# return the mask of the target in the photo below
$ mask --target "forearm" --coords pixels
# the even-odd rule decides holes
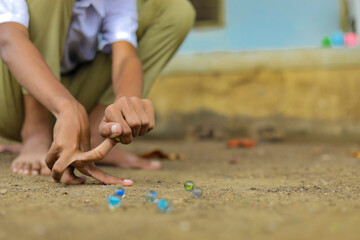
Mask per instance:
[[[143,84],[143,79],[142,68],[141,63],[137,57],[128,57],[121,62],[122,63],[113,62],[113,77],[112,75],[113,82],[113,86],[115,94],[116,99],[124,96],[129,97],[135,96],[136,97],[142,98]]]
[[[112,75],[113,87],[116,99],[123,97],[135,97],[142,98],[143,84],[143,72],[141,63],[139,59],[136,54],[136,50],[130,43],[126,42],[115,42],[112,47],[113,58],[112,65]]]
[[[56,116],[71,102],[76,101],[63,85],[58,81],[45,62],[39,52],[29,39],[27,33],[24,29],[16,29],[20,27],[16,25],[13,27],[7,27],[11,29],[6,29],[5,33],[9,35],[2,40],[0,46],[0,52],[1,58],[8,67],[21,86],[28,90],[30,94],[34,97]]]
[[[124,41],[115,43],[112,46],[113,53],[112,70],[113,86],[116,98],[115,102],[107,107],[105,113],[102,123],[99,128],[102,136],[110,138],[118,137],[123,145],[131,143],[134,137],[142,136],[153,129],[155,125],[154,110],[151,101],[147,99],[142,99],[143,83],[143,75],[141,62],[137,56],[135,48],[129,43]]]

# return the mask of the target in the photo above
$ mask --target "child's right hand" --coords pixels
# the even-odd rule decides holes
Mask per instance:
[[[105,111],[104,117],[101,122],[99,128],[99,132],[102,137],[109,138],[119,138],[122,144],[129,144],[133,141],[133,137],[142,136],[149,132],[154,128],[155,124],[154,108],[151,101],[147,99],[143,99],[136,97],[121,97],[116,99],[114,103],[108,106]],[[114,126],[116,128],[113,130]]]

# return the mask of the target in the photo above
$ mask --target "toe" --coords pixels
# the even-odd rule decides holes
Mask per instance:
[[[13,173],[16,173],[18,170],[18,166],[17,162],[12,162],[11,167]]]
[[[146,170],[157,170],[161,168],[161,164],[160,161],[154,160],[148,161],[150,160],[145,160],[140,158],[137,160],[136,167],[138,168]]]
[[[13,161],[11,166],[12,170],[14,173],[18,173],[18,172],[22,167],[23,163],[19,161],[15,161],[17,160]]]
[[[29,163],[25,163],[23,167],[23,171],[22,174],[25,175],[30,175],[31,173],[32,165]]]
[[[38,162],[36,162],[32,164],[32,168],[31,175],[39,175],[41,170],[41,166],[42,167],[40,163]]]
[[[40,174],[45,176],[49,176],[52,175],[51,170],[45,165],[43,165],[40,171]]]
[[[150,161],[150,166],[151,170],[157,170],[161,168],[161,162],[156,160],[152,160],[154,161]]]
[[[16,173],[21,174],[23,174],[24,170],[23,167],[24,169],[24,163],[22,162],[20,162],[16,164],[16,170],[17,168]]]

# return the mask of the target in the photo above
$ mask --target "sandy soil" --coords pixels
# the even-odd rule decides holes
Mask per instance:
[[[126,197],[117,211],[110,211],[107,207],[106,199],[115,187],[101,185],[91,179],[83,186],[68,186],[53,183],[49,177],[24,177],[12,174],[9,169],[11,161],[15,156],[7,154],[0,154],[0,239],[164,239],[168,240],[181,239],[359,239],[360,231],[360,173],[360,160],[351,157],[350,153],[359,148],[353,144],[294,143],[262,144],[253,149],[227,149],[223,142],[150,141],[136,142],[127,148],[139,153],[156,148],[161,148],[167,152],[178,152],[186,154],[186,160],[166,161],[161,171],[151,172],[110,168],[103,168],[113,174],[133,179],[136,185],[126,188]],[[159,213],[154,205],[145,202],[144,195],[150,189],[156,190],[160,196],[171,200],[175,210],[169,214]],[[205,195],[204,199],[193,199],[190,194],[184,190],[183,183],[189,178],[204,189]],[[232,157],[237,157],[237,163],[228,163]]]

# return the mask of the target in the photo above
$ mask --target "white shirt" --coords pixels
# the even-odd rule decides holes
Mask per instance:
[[[136,0],[78,0],[74,3],[71,21],[66,41],[64,55],[61,64],[61,72],[66,73],[76,68],[79,64],[90,61],[94,59],[98,50],[108,53],[111,51],[111,44],[118,41],[127,41],[137,48],[136,32],[138,25],[138,18],[137,13]],[[28,27],[29,21],[29,17],[27,4],[25,0],[0,0],[0,23],[11,22],[16,22]]]

